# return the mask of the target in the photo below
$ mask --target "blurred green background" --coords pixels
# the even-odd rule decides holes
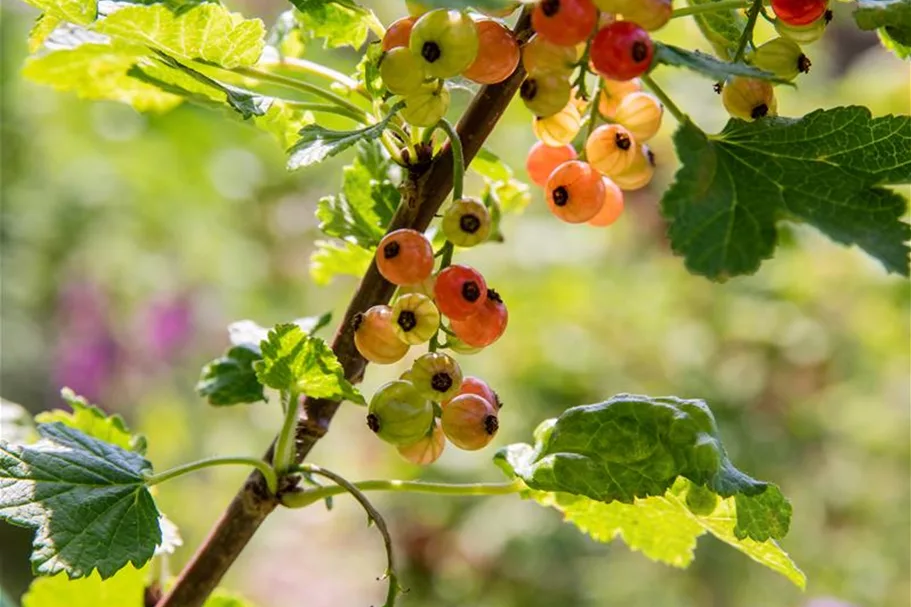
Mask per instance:
[[[465,372],[486,377],[506,402],[495,444],[479,454],[450,450],[429,470],[412,467],[372,436],[356,407],[345,406],[312,459],[353,479],[388,477],[468,481],[499,479],[490,459],[497,446],[528,440],[536,423],[569,407],[627,391],[704,398],[712,405],[734,463],[754,476],[779,483],[794,505],[794,521],[784,546],[810,577],[807,593],[709,537],[701,539],[694,566],[684,571],[653,563],[619,543],[597,544],[562,522],[556,512],[511,497],[451,499],[405,495],[376,496],[397,541],[407,593],[403,606],[835,607],[906,607],[911,595],[911,454],[909,434],[909,286],[860,253],[830,243],[810,229],[782,225],[782,247],[757,275],[720,285],[689,275],[668,249],[656,202],[674,172],[671,117],[654,143],[661,171],[649,189],[627,197],[627,214],[608,231],[562,224],[549,215],[538,191],[526,213],[504,219],[505,243],[466,252],[462,259],[481,268],[510,304],[510,330],[494,348],[461,361]],[[2,16],[2,396],[37,410],[59,406],[58,388],[68,384],[149,436],[149,457],[159,470],[206,455],[262,453],[279,422],[277,403],[213,410],[192,391],[200,367],[227,345],[226,324],[247,317],[266,325],[332,309],[338,319],[356,282],[347,278],[317,289],[308,276],[308,257],[318,233],[313,213],[317,199],[339,185],[343,159],[292,174],[285,172],[283,151],[268,135],[226,117],[187,105],[165,115],[139,115],[126,105],[87,102],[24,82],[19,74],[33,11],[5,1]],[[331,513],[319,507],[272,515],[224,582],[262,607],[365,605],[381,601],[383,557],[379,542],[352,501],[340,497]],[[848,5],[837,5],[836,20],[824,40],[808,49],[815,67],[798,90],[781,92],[780,112],[786,116],[842,104],[866,104],[877,114],[909,112],[909,68],[851,27]],[[242,470],[209,470],[159,487],[159,506],[181,529],[185,544],[171,560],[175,570],[188,559],[245,476]],[[656,77],[703,127],[716,128],[726,119],[708,81],[665,69]],[[488,145],[519,169],[533,139],[526,110],[515,103]],[[0,538],[3,580],[12,596],[22,591],[28,535],[3,529]],[[700,45],[694,25],[680,19],[660,37],[687,46]],[[272,0],[234,6],[269,22],[285,6]],[[405,364],[368,370],[365,391],[399,374]],[[347,73],[358,60],[354,52],[329,54],[313,52]],[[372,2],[386,23],[405,11],[401,2]]]

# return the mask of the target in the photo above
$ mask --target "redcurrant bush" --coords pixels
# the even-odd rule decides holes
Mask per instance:
[[[442,429],[446,437],[457,447],[464,450],[472,451],[481,449],[487,446],[495,436],[499,428],[499,423],[497,411],[489,401],[479,396],[472,394],[465,394],[453,399],[443,407],[441,419]]]
[[[491,227],[490,213],[482,202],[474,198],[467,197],[455,201],[449,206],[443,216],[442,225],[443,233],[447,240],[457,246],[464,247],[473,247],[487,240]]]
[[[597,214],[604,202],[605,190],[602,176],[587,163],[580,161],[570,161],[558,166],[550,176],[545,187],[548,205],[552,213],[562,220],[571,223],[583,223],[589,221]]]
[[[545,186],[548,178],[555,168],[565,162],[578,158],[574,148],[569,144],[553,147],[537,141],[531,148],[526,159],[526,169],[532,182],[541,187]]]
[[[409,346],[398,337],[393,320],[393,309],[386,305],[377,305],[370,308],[365,312],[356,316],[354,322],[354,342],[359,353],[368,361],[379,364],[392,364],[402,359],[408,352]]]
[[[439,420],[435,420],[429,433],[413,444],[407,445],[399,445],[397,449],[400,455],[408,461],[416,465],[426,466],[436,461],[442,454],[445,448],[446,440]]]
[[[476,23],[479,40],[479,47],[477,57],[462,74],[465,78],[481,84],[496,84],[508,78],[515,70],[520,60],[520,52],[518,44],[514,36],[510,30],[495,20],[485,19]]]
[[[563,46],[573,46],[586,40],[597,23],[599,13],[590,0],[541,0],[536,5],[532,14],[532,26],[539,36],[555,44]]]
[[[439,402],[453,398],[458,393],[462,383],[462,372],[458,363],[450,356],[444,353],[436,352],[429,352],[416,359],[411,369],[411,380],[415,388],[421,396],[433,401]]]
[[[398,338],[406,344],[414,345],[427,342],[435,335],[440,325],[440,313],[432,299],[419,293],[408,293],[398,297],[392,309],[392,319],[395,332]]]
[[[474,22],[467,13],[454,10],[436,9],[421,16],[414,25],[410,37],[410,50],[425,63],[426,72],[431,76],[437,78],[450,78],[458,75],[469,67],[474,62],[479,50],[479,39],[478,30]]]
[[[463,265],[451,265],[440,272],[437,276],[434,289],[436,303],[441,313],[452,320],[463,320],[479,312],[485,302],[487,294],[487,287],[483,276],[476,269]]]
[[[434,420],[434,412],[431,402],[419,394],[411,382],[396,379],[381,386],[374,394],[368,406],[367,425],[379,438],[394,445],[412,445],[427,434]]]
[[[617,80],[630,80],[643,74],[649,69],[654,53],[654,45],[647,31],[631,21],[619,21],[601,28],[593,39],[591,50],[591,61],[594,69],[606,78]]]
[[[387,234],[379,243],[376,254],[377,269],[384,278],[395,285],[407,285],[421,282],[431,275],[434,265],[433,249],[428,239],[421,233],[411,229],[400,229]]]
[[[494,289],[488,289],[486,298],[479,311],[463,320],[451,320],[451,329],[460,340],[469,346],[479,348],[487,347],[499,339],[505,331],[508,323],[508,309],[500,296]]]

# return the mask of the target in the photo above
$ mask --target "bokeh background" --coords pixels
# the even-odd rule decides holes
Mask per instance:
[[[355,479],[390,477],[463,481],[499,479],[490,457],[498,446],[527,439],[538,422],[567,408],[625,391],[707,398],[735,464],[755,476],[777,482],[794,503],[794,521],[784,546],[810,577],[807,593],[709,537],[701,539],[694,566],[684,571],[651,562],[618,542],[599,545],[561,521],[558,513],[512,497],[451,499],[405,495],[375,495],[397,541],[408,606],[663,607],[906,607],[911,595],[911,478],[909,434],[909,286],[860,252],[832,244],[808,228],[782,225],[779,253],[754,276],[717,284],[689,275],[669,250],[656,204],[674,169],[671,117],[655,143],[661,171],[649,189],[627,197],[627,215],[608,231],[561,224],[549,215],[538,191],[526,213],[505,218],[505,243],[470,251],[462,259],[481,268],[510,304],[510,330],[494,348],[462,361],[465,372],[486,377],[506,402],[496,443],[481,453],[448,452],[429,470],[411,466],[371,435],[355,406],[344,407],[312,459]],[[6,0],[2,9],[2,242],[2,395],[35,411],[61,406],[58,389],[67,385],[123,417],[149,439],[149,456],[158,470],[213,454],[260,454],[280,422],[277,403],[213,410],[192,391],[200,367],[227,346],[226,324],[248,318],[265,325],[332,310],[338,319],[356,282],[347,278],[317,289],[308,275],[308,258],[318,234],[313,214],[317,199],[339,185],[343,159],[296,173],[285,172],[283,150],[268,135],[226,117],[187,105],[164,115],[140,115],[125,105],[87,102],[24,82],[20,75],[33,10]],[[352,501],[342,497],[330,513],[320,506],[272,515],[224,582],[262,607],[365,605],[381,601],[383,557],[379,542]],[[909,69],[851,26],[848,5],[839,4],[828,35],[808,50],[815,66],[797,91],[781,90],[779,111],[786,116],[843,104],[868,104],[875,114],[909,113]],[[159,504],[181,529],[185,544],[171,560],[175,569],[187,560],[246,474],[244,470],[210,470],[160,486]],[[717,128],[726,120],[708,81],[666,68],[656,77],[704,127]],[[519,170],[533,139],[526,110],[515,103],[488,145]],[[12,599],[27,582],[27,534],[0,529],[1,581]],[[661,38],[690,47],[701,44],[694,25],[680,19]],[[286,6],[271,0],[233,5],[268,22]],[[326,53],[314,46],[312,55],[350,72],[358,59],[353,52]],[[398,375],[399,367],[368,369],[365,390]],[[372,2],[386,23],[405,11],[401,2]]]

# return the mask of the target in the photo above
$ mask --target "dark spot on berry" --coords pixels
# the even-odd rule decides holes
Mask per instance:
[[[521,85],[520,90],[520,95],[523,100],[530,101],[536,97],[538,90],[537,81],[533,78],[526,78]]]
[[[503,303],[501,296],[493,289],[488,289],[487,294],[487,299],[494,302],[499,303]]]
[[[632,141],[628,134],[622,132],[618,132],[615,137],[615,144],[617,148],[621,150],[626,151],[630,149],[632,145]]]
[[[481,228],[482,222],[476,215],[471,214],[467,214],[460,217],[459,222],[460,229],[467,234],[474,234]]]
[[[467,281],[462,285],[461,292],[463,299],[471,303],[477,302],[481,295],[481,291],[477,282],[472,280],[473,281]]]
[[[393,241],[386,244],[383,249],[383,254],[385,259],[392,259],[398,256],[401,250],[400,244],[396,241]]]
[[[765,117],[768,113],[769,109],[768,105],[763,103],[754,107],[751,113],[751,117],[754,119]]]
[[[491,436],[495,434],[498,430],[499,426],[498,417],[494,415],[488,415],[484,421],[484,428],[486,433]]]
[[[802,73],[809,73],[812,63],[808,57],[804,54],[801,54],[797,60],[797,64],[798,70]]]
[[[438,43],[431,41],[426,41],[421,48],[421,55],[427,62],[432,63],[436,62],[441,57],[442,53]]]
[[[559,186],[553,190],[552,195],[553,200],[556,205],[560,207],[565,206],[569,201],[569,193],[567,189],[563,186]]]
[[[367,425],[369,429],[375,433],[379,432],[380,428],[379,418],[375,414],[371,413],[367,415]]]
[[[654,152],[649,148],[648,147],[646,156],[649,163],[652,167],[656,167],[656,158]]]
[[[649,51],[649,47],[645,42],[641,41],[637,41],[633,43],[631,50],[631,56],[633,60],[637,63],[644,61],[648,58]]]
[[[834,12],[830,9],[824,13],[824,19],[827,26],[832,21],[834,17]]]
[[[352,325],[353,331],[357,332],[363,322],[364,318],[364,313],[357,313],[352,319]]]
[[[560,9],[561,0],[543,0],[540,4],[543,14],[548,17],[552,17],[558,13]]]
[[[431,377],[431,386],[433,390],[443,393],[449,390],[453,386],[453,381],[450,375],[444,372],[438,372]]]
[[[417,319],[413,311],[405,310],[400,312],[397,319],[397,324],[406,332],[413,330],[417,324]]]
[[[723,90],[723,83],[719,82],[717,82],[713,85],[713,89],[716,94],[721,94]]]

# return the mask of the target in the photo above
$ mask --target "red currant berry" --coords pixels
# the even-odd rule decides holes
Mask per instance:
[[[393,309],[385,305],[377,305],[372,307],[365,312],[356,316],[354,320],[354,342],[359,353],[368,361],[379,364],[392,364],[403,358],[410,347],[397,336],[393,318]]]
[[[600,29],[593,40],[590,53],[592,65],[602,76],[615,80],[630,80],[643,74],[649,69],[654,53],[654,45],[648,33],[644,29],[632,22],[626,21],[618,21]]]
[[[433,271],[434,261],[432,245],[426,237],[421,233],[411,229],[400,229],[387,234],[379,243],[376,255],[377,269],[384,278],[395,285],[405,285],[418,283],[426,279]]]
[[[371,400],[368,408],[367,425],[380,439],[395,445],[408,445],[413,444],[425,436],[434,420],[434,412],[432,404],[418,393],[414,386],[408,381],[396,380],[385,384],[376,391]]]
[[[497,412],[493,405],[485,399],[473,394],[467,394],[455,398],[446,405],[442,411],[441,421],[443,432],[450,441],[459,448],[466,450],[478,450],[488,445],[495,435],[499,427]]]
[[[480,348],[486,347],[498,340],[505,332],[508,322],[508,310],[502,299],[494,289],[488,289],[486,299],[478,312],[463,320],[452,320],[451,327],[453,331],[460,340],[469,346]]]
[[[824,15],[828,7],[828,0],[771,0],[771,7],[775,14],[780,20],[789,25],[796,26],[808,25],[819,18]]]
[[[567,223],[583,223],[593,218],[604,204],[605,188],[601,175],[587,163],[579,161],[569,161],[559,166],[550,176],[545,187],[548,205],[552,213]]]
[[[476,23],[479,39],[479,47],[478,54],[474,61],[462,74],[465,78],[481,84],[494,84],[504,81],[515,71],[520,59],[520,50],[514,35],[510,30],[495,20],[483,20]]]
[[[429,352],[416,359],[411,369],[411,381],[420,395],[433,401],[438,402],[450,399],[457,395],[462,383],[462,373],[459,365],[453,358],[446,354],[437,352]]]
[[[457,396],[461,396],[467,394],[473,394],[483,398],[493,405],[498,410],[502,407],[497,395],[484,380],[473,376],[465,376],[463,380]],[[443,401],[441,406],[445,407],[452,400]]]
[[[613,224],[622,214],[624,207],[624,196],[620,187],[612,180],[604,177],[605,193],[604,203],[602,207],[594,217],[588,221],[588,224],[597,227],[606,227]]]
[[[556,167],[568,161],[576,159],[577,153],[571,145],[564,145],[557,147],[548,146],[541,142],[537,142],[531,148],[526,160],[526,169],[532,182],[541,187],[545,186],[548,178]]]
[[[398,452],[403,458],[412,463],[418,465],[429,465],[438,459],[441,455],[445,447],[446,441],[440,422],[436,420],[430,432],[414,444],[397,447]]]
[[[483,276],[475,269],[462,265],[453,265],[444,269],[438,274],[434,289],[435,299],[440,312],[452,320],[463,320],[478,312],[483,305],[486,298],[487,287]]]
[[[408,47],[412,29],[417,17],[408,16],[399,19],[392,23],[387,29],[382,41],[382,48],[385,52],[398,47]]]
[[[542,0],[536,5],[532,15],[532,26],[539,36],[555,44],[563,46],[573,46],[586,40],[596,25],[598,18],[598,11],[590,0]]]

